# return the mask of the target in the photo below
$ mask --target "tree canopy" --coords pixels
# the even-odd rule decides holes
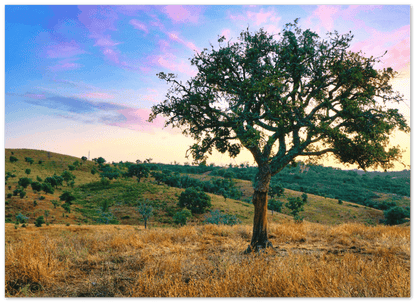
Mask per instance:
[[[343,163],[357,164],[362,169],[373,167],[390,168],[392,161],[400,157],[400,148],[388,146],[390,134],[396,129],[410,131],[404,118],[395,108],[388,108],[392,102],[402,102],[402,96],[393,90],[389,81],[397,74],[390,67],[378,71],[373,67],[381,59],[372,57],[367,58],[361,53],[355,53],[348,50],[353,36],[349,34],[329,33],[327,39],[322,39],[310,30],[301,30],[296,22],[285,27],[278,40],[262,30],[253,34],[247,30],[242,32],[237,43],[225,42],[224,36],[218,39],[220,49],[206,49],[195,55],[191,62],[198,70],[197,75],[183,84],[172,74],[158,73],[159,78],[169,83],[171,87],[163,103],[153,106],[150,121],[160,114],[167,117],[166,125],[183,128],[183,132],[198,141],[188,150],[196,161],[204,161],[214,148],[223,153],[228,152],[231,157],[238,155],[242,147],[248,148],[258,165],[269,163],[273,175],[298,156],[320,156],[330,152]]]

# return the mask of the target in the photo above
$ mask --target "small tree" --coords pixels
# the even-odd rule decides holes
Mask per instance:
[[[26,187],[32,183],[32,180],[29,178],[25,177],[21,178],[20,178],[18,182],[18,185],[22,186],[24,188],[28,188]]]
[[[29,157],[25,157],[25,161],[29,163],[31,166],[33,164],[34,160],[33,159]]]
[[[55,210],[56,208],[59,204],[59,201],[57,200],[53,200],[51,201],[54,207]]]
[[[268,209],[272,211],[272,216],[274,211],[279,212],[281,212],[283,206],[283,202],[280,201],[275,199],[270,199],[268,203]]]
[[[20,213],[17,216],[16,214],[16,219],[18,223],[25,223],[27,222],[29,218],[25,216]]]
[[[269,194],[273,199],[276,195],[276,197],[280,197],[284,192],[284,190],[283,186],[280,182],[278,183],[271,182],[269,190]]]
[[[38,182],[32,182],[31,185],[33,191],[41,191],[42,189],[42,184]]]
[[[179,207],[183,208],[185,207],[189,209],[192,213],[201,214],[205,212],[207,208],[211,208],[211,198],[204,192],[198,188],[190,187],[185,190],[179,197],[179,201],[178,203]]]
[[[212,224],[221,225],[219,224],[228,225],[233,225],[241,223],[241,219],[240,221],[235,215],[226,214],[222,213],[217,209],[212,211],[211,211],[204,221],[205,224]]]
[[[187,224],[187,220],[192,217],[192,215],[191,211],[185,208],[178,212],[177,211],[173,217],[175,223],[178,224],[182,225],[182,226]]]
[[[72,201],[76,200],[76,197],[70,192],[66,191],[60,196],[59,197],[61,201],[65,201],[65,203],[68,203],[66,204],[72,205]]]
[[[39,182],[43,182],[42,177],[41,179],[38,175],[36,178],[36,180]]]
[[[49,217],[50,211],[49,210],[45,210],[44,212],[45,218],[45,223],[47,223],[47,218]]]
[[[288,203],[285,204],[285,206],[291,210],[291,214],[294,216],[295,222],[301,222],[303,219],[303,217],[299,216],[299,212],[304,211],[303,206],[305,203],[301,198],[297,197],[295,198],[289,197],[288,199]]]
[[[54,189],[50,183],[42,183],[42,189],[47,195],[47,193],[52,194],[54,193]]]
[[[96,159],[96,163],[100,165],[100,166],[104,164],[106,161],[103,157],[98,157],[100,158]]]
[[[409,215],[404,208],[397,206],[395,206],[383,212],[386,219],[386,224],[391,225],[395,225],[403,223],[405,218],[409,216]]]
[[[28,176],[31,172],[31,168],[30,170],[29,168],[25,170],[25,172]]]
[[[36,219],[35,224],[36,227],[41,227],[43,223],[44,225],[45,221],[43,216],[42,216],[40,216]]]
[[[73,165],[68,165],[68,169],[71,171],[74,171],[76,167]]]
[[[135,164],[129,166],[128,171],[126,175],[129,177],[137,177],[137,181],[140,182],[141,178],[147,178],[149,175],[150,170],[149,169],[146,165],[140,164],[133,165]]]
[[[85,156],[81,157],[81,160],[84,162],[88,161],[87,160],[87,158],[88,157]]]
[[[70,213],[71,204],[65,203],[61,205],[64,210],[69,213]]]
[[[76,176],[75,176],[70,172],[65,170],[62,174],[63,175],[61,175],[64,180],[67,184],[68,187],[69,182],[73,181],[74,179],[75,181]]]
[[[301,197],[302,197],[302,201],[306,204],[308,200],[308,195],[305,193],[303,193]]]
[[[14,156],[10,156],[9,161],[12,163],[19,161],[17,160],[19,159]]]
[[[149,218],[153,215],[153,210],[152,206],[148,205],[144,203],[139,203],[137,210],[143,217],[145,228],[146,230],[147,226],[147,222]],[[146,201],[148,201],[147,199]]]

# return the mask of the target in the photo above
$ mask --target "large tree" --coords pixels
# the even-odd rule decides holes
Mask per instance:
[[[390,67],[378,71],[375,66],[381,59],[350,51],[351,33],[341,35],[335,32],[322,39],[313,31],[300,29],[296,21],[292,24],[288,24],[277,38],[261,30],[254,33],[243,31],[237,42],[225,42],[224,36],[218,39],[219,45],[217,49],[212,45],[194,56],[190,61],[198,70],[197,75],[184,83],[171,74],[159,73],[158,77],[171,85],[164,102],[153,106],[149,121],[154,120],[159,113],[167,118],[166,125],[182,128],[184,134],[193,137],[197,142],[188,150],[196,162],[205,160],[215,147],[221,153],[228,152],[231,157],[237,156],[242,148],[249,149],[257,164],[258,172],[255,179],[253,201],[255,209],[252,239],[248,251],[271,246],[267,233],[267,195],[271,178],[297,157],[320,157],[329,152],[342,163],[354,164],[363,169],[380,167],[384,169],[392,168],[392,162],[401,158],[401,149],[389,146],[389,137],[395,130],[410,131],[405,119],[392,104],[403,101],[401,95],[393,90],[390,81],[396,74]]]

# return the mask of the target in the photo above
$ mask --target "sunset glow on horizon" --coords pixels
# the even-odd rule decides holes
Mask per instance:
[[[243,30],[257,31],[261,28],[272,34],[278,34],[286,24],[298,18],[301,29],[309,28],[325,38],[327,32],[352,33],[354,37],[350,49],[355,52],[362,51],[365,56],[382,57],[376,69],[391,67],[400,74],[392,83],[394,89],[404,95],[404,103],[393,105],[410,121],[410,5],[247,5],[206,5],[202,6],[172,5],[79,6],[53,5],[30,6],[5,5],[5,148],[21,148],[45,150],[80,157],[90,154],[92,158],[102,157],[111,162],[144,160],[150,158],[159,163],[193,162],[185,157],[187,150],[195,141],[183,135],[181,129],[164,128],[164,117],[158,117],[152,124],[147,121],[153,105],[163,102],[169,87],[155,75],[160,72],[177,74],[180,80],[185,81],[196,75],[197,69],[189,63],[196,52],[218,46],[217,40],[220,35],[234,42]],[[206,162],[219,165],[247,163],[254,165],[253,156],[246,150],[233,160],[226,154],[214,153]],[[391,140],[391,145],[398,145],[405,150],[402,161],[406,166],[396,163],[394,170],[410,169],[410,134],[397,133]],[[351,169],[357,166],[344,166],[328,158],[322,165]]]

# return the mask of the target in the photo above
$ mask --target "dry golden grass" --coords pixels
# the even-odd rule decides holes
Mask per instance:
[[[329,226],[305,222],[301,224],[270,224],[270,238],[277,250],[269,249],[259,254],[243,255],[243,251],[250,241],[251,229],[250,225],[226,226],[209,225],[147,230],[132,226],[70,226],[54,225],[39,228],[31,227],[15,229],[12,224],[6,224],[5,275],[6,297],[113,297],[250,297],[254,296],[269,297],[410,297],[410,228],[381,226],[371,227],[360,224],[348,224]]]

